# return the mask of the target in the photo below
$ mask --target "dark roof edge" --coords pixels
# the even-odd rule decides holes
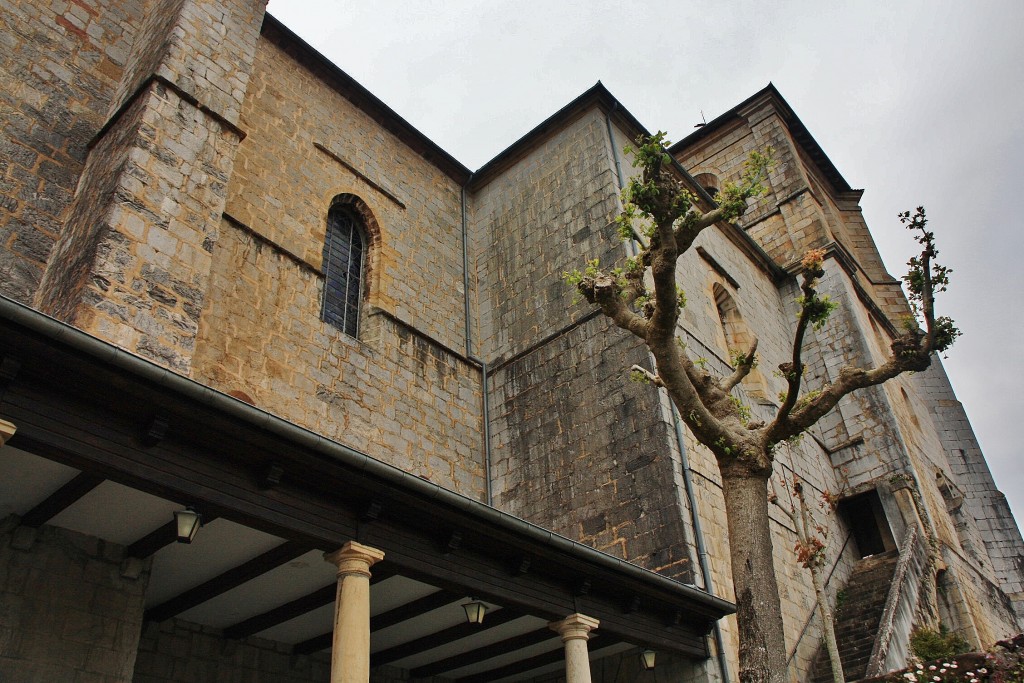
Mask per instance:
[[[596,105],[608,113],[618,122],[637,133],[650,134],[648,130],[619,102],[601,82],[596,83],[529,131],[474,172],[473,177],[468,187],[472,191],[484,186],[505,168],[521,158],[537,144],[548,136],[553,134],[564,124],[577,115]]]
[[[426,501],[437,501],[471,515],[484,523],[495,524],[511,534],[524,537],[529,541],[550,547],[575,559],[601,568],[704,605],[709,612],[722,616],[736,612],[733,604],[694,587],[661,575],[572,540],[507,513],[418,477],[411,476],[402,470],[176,373],[8,298],[0,294],[0,319],[10,321],[65,347],[162,387],[207,407],[248,423],[255,427],[341,462]]]
[[[278,19],[266,12],[262,28],[262,34],[271,37],[276,33],[302,57],[328,72],[332,79],[336,90],[426,160],[438,168],[460,185],[464,185],[472,173],[469,169],[421,132],[339,67],[296,34]]]
[[[678,141],[668,149],[674,155],[683,149],[697,143],[732,121],[743,116],[739,113],[760,98],[769,98],[775,101],[776,109],[787,125],[797,143],[804,148],[810,157],[819,168],[838,193],[863,192],[852,188],[789,104],[773,84],[769,83],[766,87],[755,93],[686,137]]]

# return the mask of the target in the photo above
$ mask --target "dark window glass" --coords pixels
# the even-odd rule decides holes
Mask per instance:
[[[323,258],[323,268],[325,276],[322,319],[353,337],[357,337],[361,286],[363,245],[359,219],[345,207],[335,207],[329,211]]]

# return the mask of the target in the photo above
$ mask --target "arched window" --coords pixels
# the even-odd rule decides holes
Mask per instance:
[[[727,347],[730,352],[735,351],[745,352],[751,343],[752,338],[740,314],[737,306],[731,295],[720,284],[714,283],[713,290],[717,312]]]
[[[324,287],[322,319],[353,337],[357,337],[362,284],[363,280],[364,230],[361,219],[349,206],[334,204],[328,214],[327,227],[323,255]]]
[[[693,177],[694,179],[708,194],[711,198],[715,199],[719,191],[720,184],[718,179],[713,173],[701,173]]]
[[[735,352],[743,353],[747,352],[754,338],[742,317],[735,301],[726,289],[720,283],[715,283],[712,289],[716,308],[727,351],[730,356]],[[766,395],[764,379],[759,370],[755,366],[749,373],[743,381],[743,385],[748,392],[763,399]]]

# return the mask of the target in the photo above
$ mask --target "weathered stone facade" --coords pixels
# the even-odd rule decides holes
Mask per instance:
[[[643,129],[600,84],[476,173],[471,173],[264,12],[261,0],[154,0],[123,3],[40,0],[0,4],[0,109],[6,125],[0,145],[0,291],[178,373],[431,482],[673,579],[732,598],[721,482],[713,456],[675,423],[671,405],[655,388],[627,381],[628,367],[649,364],[647,350],[573,297],[561,274],[592,257],[610,264],[628,255],[614,229],[623,177],[632,170],[621,149]],[[821,289],[841,305],[825,327],[808,335],[809,388],[825,384],[846,364],[879,363],[907,306],[898,281],[885,271],[852,190],[774,88],[768,88],[671,149],[698,188],[737,178],[748,152],[773,146],[778,157],[767,196],[736,225],[707,230],[681,261],[677,279],[689,298],[679,332],[691,353],[723,372],[738,341],[757,335],[762,366],[736,392],[759,415],[770,415],[785,384],[768,370],[789,358],[797,289],[792,269],[810,246],[829,250]],[[915,568],[914,584],[895,597],[889,664],[901,661],[909,628],[938,618],[979,646],[1020,629],[1024,576],[1020,534],[938,361],[931,370],[849,396],[799,443],[780,448],[774,485],[783,509],[794,504],[787,484],[796,474],[814,493],[876,494],[893,541]],[[216,630],[180,621],[140,630],[145,575],[116,598],[126,608],[116,642],[123,671],[94,670],[84,649],[66,665],[99,681],[139,681],[200,681],[228,674],[268,680],[320,680],[327,674],[321,658],[289,658],[286,645],[256,641],[229,645]],[[357,338],[322,321],[327,213],[339,201],[358,215],[366,244]],[[819,646],[811,580],[792,555],[795,532],[783,510],[773,510],[774,544],[793,678],[805,681]],[[23,598],[24,576],[7,534],[0,557],[0,587],[14,608],[0,631],[0,666],[45,667],[49,656],[18,634],[48,609]],[[829,531],[829,592],[834,598],[864,553],[852,537],[864,520],[832,515],[820,519]],[[664,664],[680,680],[716,680],[717,665],[680,659]],[[734,623],[721,623],[726,653],[736,653]],[[623,654],[594,668],[611,678]],[[46,530],[39,554],[62,538]],[[404,680],[404,672],[380,670],[379,679]]]
[[[6,524],[0,531],[0,664],[0,679],[14,681],[87,680],[99,683],[125,683],[132,681],[143,618],[143,602],[149,573],[127,573],[123,571],[124,547],[51,526],[35,530]]]

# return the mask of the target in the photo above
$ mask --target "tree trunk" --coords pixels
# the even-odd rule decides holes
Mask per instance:
[[[825,590],[819,567],[813,565],[810,569],[815,592],[819,616],[822,621],[826,647],[832,673],[833,683],[845,683],[833,622],[833,616],[828,601],[828,596]]]
[[[834,683],[845,683],[844,675],[835,633],[833,618],[822,576],[823,563],[817,557],[810,560],[808,567],[812,576],[812,581],[815,593],[819,616],[822,621],[822,627]],[[805,544],[809,544],[811,537],[811,517],[804,494],[799,482],[795,482],[795,486],[800,509],[799,514],[794,516],[801,542]]]
[[[723,466],[722,472],[729,536],[729,544],[734,586],[736,591],[737,619],[739,631],[740,683],[786,683],[786,649],[781,607],[774,565],[769,521],[767,488],[768,474],[753,474],[743,471],[737,472]]]

